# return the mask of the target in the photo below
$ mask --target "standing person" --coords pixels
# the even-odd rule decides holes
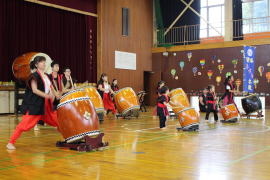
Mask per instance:
[[[65,67],[63,71],[64,75],[63,74],[62,81],[63,85],[62,92],[63,94],[68,92],[69,91],[74,89],[75,87],[73,78],[71,76],[71,69],[69,67]]]
[[[104,72],[101,76],[99,81],[98,82],[98,91],[100,94],[103,100],[105,110],[107,111],[107,115],[111,110],[113,114],[116,114],[116,110],[113,102],[111,98],[111,94],[114,94],[114,92],[111,88],[110,84],[108,82],[108,77]]]
[[[14,145],[16,141],[21,135],[23,132],[28,131],[34,127],[40,119],[45,120],[43,121],[52,126],[58,127],[57,116],[57,112],[52,110],[52,102],[56,94],[51,87],[51,83],[48,75],[44,73],[46,65],[45,62],[46,61],[45,57],[41,56],[34,57],[34,63],[36,67],[37,71],[32,74],[31,75],[28,80],[25,94],[24,99],[22,105],[22,111],[24,115],[22,116],[22,120],[17,126],[7,145],[7,149],[12,150],[16,149]]]
[[[200,112],[206,112],[206,98],[208,91],[208,89],[206,88],[204,88],[202,93],[199,97],[199,104]]]
[[[59,63],[55,61],[54,60],[51,64],[52,72],[49,76],[52,83],[52,85],[54,89],[59,95],[60,96],[62,95],[62,91],[63,85],[62,78],[63,76],[59,74]]]
[[[114,92],[118,91],[119,90],[118,83],[117,79],[113,79],[111,87]]]
[[[165,81],[159,81],[157,87],[157,93],[160,97],[160,92],[159,92],[162,87],[165,86]]]
[[[236,89],[235,85],[233,84],[234,82],[234,77],[232,76],[228,76],[225,80],[224,84],[225,88],[225,92],[221,99],[223,99],[223,105],[226,105],[234,103],[235,105],[234,100],[234,93],[235,95],[238,91]]]
[[[168,114],[169,115],[167,107],[169,104],[168,105],[169,100],[168,93],[169,95],[169,91],[168,87],[164,86],[159,89],[160,96],[157,99],[157,114],[159,117],[160,123],[160,127],[161,129],[166,127],[166,122]]]
[[[206,111],[207,109],[206,113],[205,120],[208,120],[209,119],[209,115],[212,111],[214,114],[214,120],[217,121],[218,121],[218,113],[217,115],[218,111],[217,103],[218,101],[216,100],[218,100],[215,93],[215,86],[213,85],[209,85],[208,88],[208,92],[206,98]]]

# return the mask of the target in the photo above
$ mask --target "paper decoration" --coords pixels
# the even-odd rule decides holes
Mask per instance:
[[[222,78],[220,77],[222,76],[216,76],[216,80],[217,84],[218,87],[220,83]]]
[[[234,59],[233,58],[232,63],[234,66],[234,68],[236,68],[238,63],[238,59]]]
[[[232,73],[231,72],[227,72],[226,74],[226,78],[232,75]]]
[[[201,67],[202,65],[202,70],[204,67],[205,63],[205,59],[201,59],[200,62]]]
[[[234,70],[234,74],[237,74],[239,72],[236,70]]]
[[[200,72],[198,72],[198,75],[201,76],[203,74]]]
[[[258,85],[259,81],[256,77],[254,80],[254,87],[256,90],[257,87],[257,83]]]
[[[224,64],[220,64],[219,66],[218,64],[218,68],[220,72],[221,75],[223,68],[224,70]]]
[[[207,73],[207,74],[209,78],[210,80],[213,74],[213,71],[212,70],[208,70]]]
[[[268,63],[267,66],[270,67],[270,63]]]
[[[267,82],[270,83],[270,72],[267,72],[266,75]]]
[[[262,75],[264,71],[264,67],[263,66],[259,66],[258,69],[258,71],[261,77],[262,77]]]
[[[221,63],[221,60],[219,59],[216,61],[219,63]]]
[[[178,80],[180,78],[177,76],[175,76],[175,80]]]
[[[184,61],[180,61],[179,64],[179,65],[181,69],[182,72],[185,64],[185,62]]]
[[[211,57],[212,63],[214,64],[216,60],[217,56],[215,55]]]
[[[173,53],[173,56],[176,56],[176,53]]]
[[[193,67],[192,70],[192,71],[194,75],[195,77],[196,75],[196,73],[198,69],[197,67]]]
[[[238,92],[239,90],[239,88],[242,83],[241,79],[237,79],[236,78],[235,83],[237,87]]]
[[[189,61],[190,61],[192,56],[192,52],[188,52],[187,55]]]
[[[175,69],[171,69],[171,75],[174,77],[176,73],[176,70]]]

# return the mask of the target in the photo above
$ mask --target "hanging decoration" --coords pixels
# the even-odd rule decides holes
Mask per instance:
[[[192,56],[192,52],[188,52],[187,55],[189,61],[190,61]]]
[[[258,69],[258,71],[261,77],[262,77],[264,71],[264,67],[263,66],[259,66]]]
[[[231,72],[227,72],[226,74],[226,78],[232,75],[232,73]]]
[[[215,63],[217,56],[215,55],[214,54],[211,58],[213,65]]]
[[[198,75],[201,76],[203,74],[200,72],[198,72]]]
[[[207,73],[207,74],[209,78],[210,80],[213,74],[213,71],[212,70],[208,70]]]
[[[218,64],[218,68],[220,72],[221,75],[223,68],[224,70],[224,64],[220,64],[219,66]]]
[[[237,89],[238,92],[239,90],[239,88],[242,83],[241,79],[236,79],[235,82]]]
[[[216,61],[219,63],[221,63],[221,60],[219,59]]]
[[[257,83],[258,85],[259,81],[256,77],[254,80],[254,87],[256,90],[257,87]]]
[[[234,68],[236,68],[238,63],[238,59],[234,59],[233,58],[232,63],[234,66]]]
[[[181,69],[182,72],[185,65],[185,62],[184,61],[180,61],[179,64],[179,65]]]
[[[180,78],[177,76],[175,76],[175,80],[178,80]]]
[[[217,87],[218,85],[219,87],[219,85],[221,81],[221,76],[216,76]]]
[[[175,69],[171,69],[171,75],[174,77],[176,73],[176,70]]]
[[[201,59],[200,62],[201,67],[202,65],[202,69],[204,69],[205,61],[205,59]]]
[[[266,75],[267,82],[270,83],[270,72],[267,72]]]
[[[267,67],[270,67],[270,63],[267,63]]]
[[[192,71],[194,75],[195,77],[198,70],[198,68],[197,67],[193,67],[192,70]]]
[[[234,74],[237,74],[239,72],[236,70],[234,70]]]

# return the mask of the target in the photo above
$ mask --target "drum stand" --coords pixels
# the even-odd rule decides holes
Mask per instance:
[[[188,132],[193,131],[198,131],[199,129],[199,125],[194,125],[187,128],[183,128],[181,127],[175,128],[179,131],[181,130],[186,131],[190,131]]]
[[[265,116],[261,113],[263,113],[262,110],[258,110],[260,111],[257,111],[257,115],[247,114],[243,114],[245,113],[240,114],[241,118],[246,117],[247,119],[251,119],[251,117],[255,117],[256,119],[260,119],[264,117]]]
[[[68,143],[64,141],[57,141],[56,143],[56,147],[59,147],[68,148],[71,150],[82,151],[87,152],[95,150],[100,150],[109,145],[109,143],[107,142],[102,143],[102,139],[104,135],[104,133],[100,133],[100,134],[94,137],[85,136],[84,138],[79,141]]]
[[[129,118],[134,117],[138,118],[139,116],[139,110],[131,110],[129,111],[125,114],[117,114],[116,116],[117,120],[119,117],[123,117],[125,119],[131,119]]]

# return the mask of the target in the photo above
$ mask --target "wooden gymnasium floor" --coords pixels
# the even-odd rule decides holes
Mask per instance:
[[[17,150],[12,152],[8,152],[5,147],[8,139],[17,124],[13,116],[0,116],[0,134],[1,138],[0,157],[0,179],[98,179],[103,179],[107,180],[116,179],[121,179],[125,180],[130,179],[175,179],[191,180],[195,179],[210,180],[240,180],[244,179],[259,180],[270,179],[270,125],[269,120],[270,114],[270,110],[266,111],[266,120],[242,120],[238,123],[234,124],[226,124],[210,122],[206,123],[201,115],[201,126],[199,132],[177,132],[175,128],[179,125],[176,119],[168,121],[168,129],[162,131],[158,127],[158,119],[153,119],[152,112],[142,113],[139,119],[124,120],[120,119],[116,120],[111,116],[101,125],[101,129],[105,132],[105,140],[109,141],[110,145],[107,150],[96,152],[84,153],[62,149],[55,147],[55,141],[61,140],[61,136],[54,128],[48,127],[42,127],[40,131],[36,132],[33,130],[22,135],[16,144]]]

